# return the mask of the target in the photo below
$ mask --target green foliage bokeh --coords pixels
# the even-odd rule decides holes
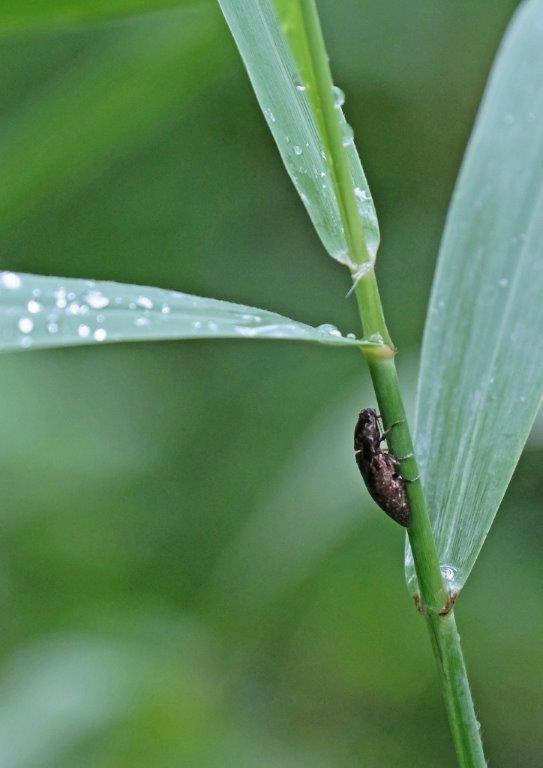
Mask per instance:
[[[3,768],[95,768],[196,766],[203,768],[398,766],[455,764],[423,626],[403,589],[403,536],[368,500],[350,453],[356,408],[371,404],[366,374],[356,353],[247,341],[142,345],[4,356],[0,381],[2,495],[0,761]],[[214,4],[197,4],[73,31],[2,38],[0,56],[6,86],[0,98],[1,246],[3,268],[156,285],[272,309],[315,325],[334,321],[343,331],[358,330],[346,272],[326,256],[279,161],[227,28]],[[347,94],[346,108],[377,205],[382,231],[378,269],[385,307],[406,382],[412,381],[437,248],[449,197],[492,57],[515,3],[511,0],[446,3],[320,2],[336,82]],[[459,610],[490,762],[529,767],[541,764],[537,741],[543,698],[533,670],[540,667],[541,589],[538,457],[535,444],[526,452]]]

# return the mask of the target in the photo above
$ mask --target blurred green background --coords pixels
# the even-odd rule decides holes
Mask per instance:
[[[277,343],[222,342],[120,346],[4,356],[0,381],[1,549],[0,767],[5,768],[235,768],[348,768],[356,766],[455,766],[426,629],[410,603],[403,581],[403,535],[368,499],[352,457],[352,429],[358,409],[374,402],[358,353]],[[358,330],[346,272],[325,255],[280,162],[217,4],[209,2],[72,29],[5,34],[1,37],[0,240],[3,268],[156,285],[265,307],[310,323],[335,322],[343,331]],[[347,93],[346,108],[375,198],[382,227],[379,279],[406,389],[412,393],[429,288],[449,197],[493,55],[516,2],[509,0],[320,1],[321,12],[336,81]],[[491,765],[541,766],[543,702],[542,669],[542,432],[529,445],[457,611]]]

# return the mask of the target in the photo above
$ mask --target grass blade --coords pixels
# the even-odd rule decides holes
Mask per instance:
[[[461,588],[470,573],[505,492],[536,415],[543,392],[543,262],[541,246],[543,239],[543,94],[543,1],[531,0],[518,10],[498,55],[456,187],[441,248],[426,327],[419,384],[416,431],[416,444],[442,567],[453,589]],[[408,551],[407,576],[414,588],[413,565]]]
[[[335,327],[328,324],[315,328],[271,312],[224,301],[194,296],[164,289],[111,282],[40,276],[2,271],[0,275],[0,351],[85,345],[96,343],[169,339],[237,338],[298,340],[337,346],[378,345],[356,339],[352,336],[344,337]]]
[[[334,166],[316,71],[317,63],[312,55],[303,18],[303,3],[299,0],[219,0],[222,9],[242,56],[259,102],[289,174],[328,253],[335,259],[357,273],[361,266],[353,262],[344,227],[346,215],[339,193],[337,170]],[[344,130],[346,153],[356,196],[358,213],[364,235],[365,261],[374,262],[379,242],[379,233],[375,209],[352,137],[352,132],[341,111],[342,98],[338,90],[336,103],[337,117]]]

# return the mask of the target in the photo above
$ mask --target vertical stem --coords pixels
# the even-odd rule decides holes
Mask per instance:
[[[361,264],[372,260],[366,246],[363,228],[354,191],[354,186],[347,157],[343,145],[343,135],[333,97],[333,82],[317,9],[314,0],[299,0],[304,25],[308,43],[310,49],[314,74],[318,90],[317,99],[322,112],[323,126],[337,192],[340,203],[340,209],[351,258],[354,263]]]
[[[410,504],[412,521],[408,531],[418,581],[424,606],[428,609],[439,612],[444,610],[448,600],[448,594],[445,589],[439,565],[439,560],[420,479],[418,467],[400,390],[394,359],[375,355],[371,351],[366,355],[384,427],[395,424],[387,438],[387,442],[394,455],[401,456],[412,454],[412,458],[402,462],[402,473],[408,481],[407,491]]]
[[[442,674],[443,692],[450,726],[460,767],[465,768],[478,768],[486,766],[479,728],[474,707],[463,657],[459,635],[457,630],[453,611],[446,616],[442,616],[429,614],[427,620],[432,640],[435,656]]]
[[[450,608],[450,598],[444,586],[437,552],[420,480],[408,483],[407,489],[413,521],[407,531],[421,595],[421,608],[425,614],[434,653],[441,677],[442,689],[454,744],[460,768],[484,768],[486,764],[461,646],[453,612]],[[398,422],[387,437],[387,441],[394,454],[404,456],[414,451],[402,400],[395,365],[393,358],[378,357],[370,349],[366,355],[383,422],[385,427]],[[419,475],[415,456],[402,464],[402,471],[407,479],[413,480]]]
[[[409,482],[407,487],[412,519],[408,533],[421,595],[421,607],[425,614],[435,656],[438,663],[451,731],[460,768],[485,768],[485,761],[461,647],[449,596],[444,584],[415,456],[402,463],[402,472]],[[371,260],[365,244],[363,228],[357,209],[353,183],[342,139],[341,128],[334,105],[331,75],[315,0],[299,0],[323,118],[323,125],[334,173],[343,223],[352,261],[360,264]],[[386,346],[376,350],[364,349],[385,429],[396,423],[386,440],[394,455],[414,454],[413,445],[406,417],[394,361],[394,348],[386,325],[374,271],[370,269],[356,284],[355,290],[365,336],[380,335]]]
[[[450,596],[445,588],[439,565],[439,559],[428,513],[415,455],[402,464],[402,471],[408,482],[407,490],[413,520],[407,530],[421,595],[421,607],[425,614],[435,657],[440,671],[443,694],[458,761],[461,768],[484,768],[486,764],[461,646],[453,612],[450,608]],[[396,424],[387,437],[387,441],[394,455],[405,456],[414,452],[393,357],[384,357],[369,349],[365,352],[384,427]],[[363,326],[379,334],[382,311],[374,273],[363,277],[356,289]],[[365,286],[364,281],[375,281],[375,286]]]

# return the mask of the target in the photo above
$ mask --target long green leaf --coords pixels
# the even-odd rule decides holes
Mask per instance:
[[[190,295],[158,288],[121,284],[112,282],[41,276],[3,271],[0,275],[0,351],[133,341],[169,339],[235,338],[297,340],[337,346],[359,346],[376,344],[355,339],[354,335],[344,336],[330,323],[315,328],[271,312],[233,303]]]
[[[195,0],[31,0],[3,0],[0,9],[0,34],[8,32],[21,32],[36,29],[44,29],[68,27],[101,20],[182,5]]]
[[[461,588],[471,570],[498,509],[531,428],[543,393],[543,87],[543,0],[531,0],[518,10],[498,55],[456,187],[441,248],[426,327],[419,384],[416,430],[417,449],[443,570],[455,590]],[[408,551],[407,576],[414,589],[413,567]]]
[[[222,9],[242,56],[257,97],[287,170],[328,253],[340,263],[347,264],[355,274],[361,267],[351,261],[343,223],[345,216],[338,193],[338,185],[324,124],[315,74],[315,63],[312,59],[302,18],[301,0],[219,0]],[[379,242],[379,231],[373,202],[352,137],[352,132],[341,111],[342,97],[339,90],[336,95],[337,115],[344,129],[344,142],[362,224],[367,252],[374,262]]]

